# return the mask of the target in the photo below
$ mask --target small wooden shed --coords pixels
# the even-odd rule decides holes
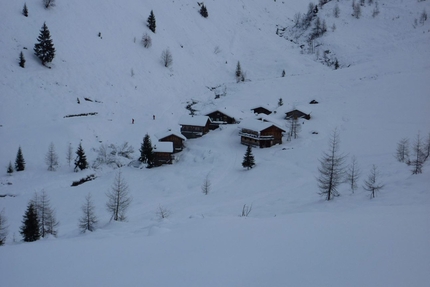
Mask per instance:
[[[163,164],[172,164],[173,155],[172,157],[172,155],[174,150],[173,147],[173,143],[171,142],[158,142],[153,145],[154,162],[154,166],[159,166]]]

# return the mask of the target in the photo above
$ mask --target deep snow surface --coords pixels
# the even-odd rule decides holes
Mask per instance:
[[[29,18],[20,15],[23,3],[5,2],[0,10],[0,97],[0,164],[4,171],[0,178],[0,196],[0,204],[9,222],[9,235],[5,246],[0,247],[0,286],[394,286],[427,286],[430,281],[430,167],[427,162],[421,175],[411,175],[409,167],[395,160],[396,143],[406,136],[412,144],[418,132],[425,139],[430,131],[430,54],[430,21],[412,26],[424,9],[430,13],[430,1],[379,0],[380,15],[371,17],[373,6],[362,7],[363,15],[359,20],[352,18],[350,1],[331,1],[318,12],[330,28],[335,23],[337,29],[321,38],[321,52],[328,48],[337,55],[344,68],[335,71],[315,61],[316,55],[301,54],[299,46],[275,34],[276,28],[290,25],[295,13],[307,11],[307,1],[206,0],[209,16],[206,20],[199,15],[196,1],[57,1],[50,10],[45,10],[39,1],[27,2]],[[242,120],[252,116],[250,109],[262,104],[277,111],[272,117],[287,128],[283,117],[291,106],[303,106],[311,111],[312,120],[303,122],[299,139],[266,149],[253,149],[257,166],[248,171],[240,166],[246,149],[240,142],[238,125],[225,126],[198,139],[189,140],[173,165],[151,169],[123,166],[122,171],[133,199],[127,214],[128,222],[109,222],[110,216],[105,209],[106,195],[118,170],[106,166],[74,173],[64,157],[69,143],[76,149],[80,141],[92,164],[100,144],[121,144],[126,141],[135,148],[134,159],[139,157],[138,149],[146,132],[153,136],[168,129],[178,130],[179,118],[189,112],[184,107],[193,100],[199,113],[225,107],[236,110]],[[356,156],[362,172],[360,186],[374,163],[378,167],[384,187],[374,200],[360,187],[353,195],[346,184],[340,187],[341,196],[329,203],[319,196],[316,182],[318,159],[327,148],[330,134],[336,127],[340,131],[341,151],[351,157]],[[22,243],[19,230],[28,201],[42,189],[48,194],[60,222],[59,235],[31,243]],[[57,54],[49,69],[42,66],[31,52],[44,20],[50,30]],[[89,192],[93,196],[99,221],[98,228],[94,233],[80,234],[77,226],[84,198]],[[26,165],[25,171],[8,176],[5,171],[10,160],[14,162],[18,146],[22,147]],[[48,172],[43,159],[52,141],[61,161],[56,172]],[[160,64],[160,55],[167,47],[172,52],[173,64],[169,69]],[[144,25],[151,9],[157,19],[157,32],[153,35]],[[234,73],[238,60],[247,76],[247,82],[235,83]],[[159,205],[172,211],[169,219],[159,220],[155,214]],[[71,182],[95,173],[96,180],[71,188]],[[145,32],[151,34],[153,46],[146,50],[139,41]],[[200,191],[206,176],[212,184],[208,196]],[[17,66],[20,50],[27,59],[25,70]],[[239,217],[244,204],[253,208],[248,218]],[[97,116],[68,118],[64,115],[97,112]],[[334,19],[331,12],[337,2],[342,16]],[[212,87],[227,95],[216,100]],[[280,97],[285,105],[276,107]],[[319,105],[308,105],[313,98]]]

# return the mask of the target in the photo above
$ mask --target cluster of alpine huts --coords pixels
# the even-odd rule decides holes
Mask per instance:
[[[156,134],[158,141],[153,148],[156,161],[156,165],[167,164],[172,164],[173,154],[182,151],[184,147],[184,142],[188,139],[195,139],[203,136],[211,130],[218,129],[221,125],[238,124],[239,128],[240,142],[244,145],[250,145],[254,147],[267,148],[277,144],[282,144],[282,138],[286,134],[288,129],[287,124],[283,123],[274,117],[276,110],[268,107],[260,106],[251,109],[248,117],[244,112],[225,107],[207,112],[202,115],[184,115],[179,119],[180,131],[175,131],[169,130],[163,133]],[[288,120],[293,119],[304,119],[309,120],[311,117],[311,112],[305,107],[294,107],[285,113],[284,119]],[[316,101],[311,101],[310,104],[316,104]]]

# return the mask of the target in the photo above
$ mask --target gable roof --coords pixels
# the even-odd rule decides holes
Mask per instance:
[[[155,142],[157,143],[153,144],[153,151],[154,153],[161,152],[173,153],[173,142]]]
[[[194,126],[205,127],[208,121],[211,122],[210,118],[207,116],[195,116],[185,115],[180,118],[179,123],[181,125]]]
[[[246,129],[259,132],[263,131],[272,126],[274,126],[285,132],[286,130],[282,127],[279,125],[272,122],[260,120],[253,118],[248,118],[241,122],[239,126],[243,129]]]
[[[231,118],[238,120],[240,119],[243,113],[233,108],[229,107],[225,107],[223,108],[213,109],[206,112],[205,113],[206,116],[215,112],[219,112]]]
[[[296,110],[308,115],[312,113],[311,112],[310,108],[303,106],[292,106],[288,108],[286,113],[289,113]]]
[[[251,110],[253,111],[257,109],[262,109],[266,110],[270,113],[273,113],[273,109],[267,105],[267,106],[262,105],[260,106],[256,106],[250,109]]]
[[[155,134],[155,137],[159,140],[161,140],[172,135],[173,135],[182,139],[183,140],[187,140],[185,136],[184,136],[178,131],[173,131],[169,129],[169,130]]]

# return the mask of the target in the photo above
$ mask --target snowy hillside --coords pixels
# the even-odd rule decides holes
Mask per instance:
[[[45,9],[41,0],[27,1],[28,17],[21,15],[24,3],[4,2],[0,11],[2,34],[0,41],[0,136],[2,143],[0,150],[0,207],[8,221],[8,234],[5,245],[0,247],[0,286],[286,286],[427,286],[430,279],[430,165],[426,161],[422,174],[411,175],[411,167],[395,159],[397,143],[407,137],[412,145],[418,134],[426,141],[430,132],[430,20],[420,21],[423,11],[430,12],[430,1],[402,0],[378,0],[379,14],[373,17],[376,3],[362,5],[360,19],[352,16],[351,0],[329,1],[316,14],[327,23],[327,32],[315,41],[313,54],[300,47],[306,40],[305,33],[295,38],[283,31],[291,31],[296,13],[307,13],[307,1],[211,0],[205,2],[210,17],[201,17],[197,1],[168,1],[56,0],[55,6]],[[156,135],[169,129],[179,131],[179,119],[190,112],[185,107],[193,102],[198,115],[217,109],[234,110],[240,121],[254,116],[250,109],[261,106],[274,110],[273,120],[288,131],[285,113],[295,106],[310,111],[311,119],[301,121],[300,137],[266,149],[253,148],[256,166],[246,171],[241,165],[246,147],[240,143],[239,125],[226,125],[199,138],[188,140],[173,164],[150,169],[133,167],[127,163],[140,157],[139,149],[146,132],[156,144]],[[133,159],[123,159],[122,173],[133,199],[124,222],[110,221],[111,216],[106,209],[107,195],[119,170],[103,165],[75,173],[66,160],[66,151],[71,144],[74,153],[81,142],[91,166],[101,145],[122,145],[125,141],[134,147]],[[329,202],[319,195],[317,182],[319,161],[335,128],[340,133],[340,151],[347,156],[347,165],[355,155],[361,170],[358,188],[353,194],[346,183],[339,187],[340,196]],[[29,201],[40,191],[46,191],[60,223],[58,235],[30,243],[22,242],[19,231]],[[55,59],[44,67],[32,51],[44,21],[49,29],[56,51]],[[80,234],[78,226],[82,205],[91,192],[99,222],[95,231]],[[362,187],[373,165],[378,167],[384,187],[373,200]],[[55,171],[48,171],[45,158],[50,142],[54,144],[61,166]],[[25,170],[8,175],[6,170],[10,161],[13,165],[19,146],[25,159]],[[320,63],[326,50],[340,61],[340,70]],[[145,25],[152,9],[156,19],[156,33],[152,33]],[[161,62],[161,54],[168,49],[174,61],[167,69]],[[235,72],[238,61],[246,75],[245,82],[236,83]],[[95,179],[74,188],[71,183],[94,174]],[[152,46],[146,49],[140,41],[146,32],[152,38]],[[156,212],[162,207],[170,212],[169,218],[160,219]],[[210,182],[209,194],[203,194],[201,188],[207,178]],[[18,66],[20,51],[26,59],[25,68]],[[244,205],[252,209],[247,217],[240,217]],[[85,113],[97,113],[87,117],[66,117]],[[337,4],[340,11],[338,19],[332,14]],[[320,104],[310,105],[310,100],[317,100]],[[281,97],[285,105],[277,106]]]

